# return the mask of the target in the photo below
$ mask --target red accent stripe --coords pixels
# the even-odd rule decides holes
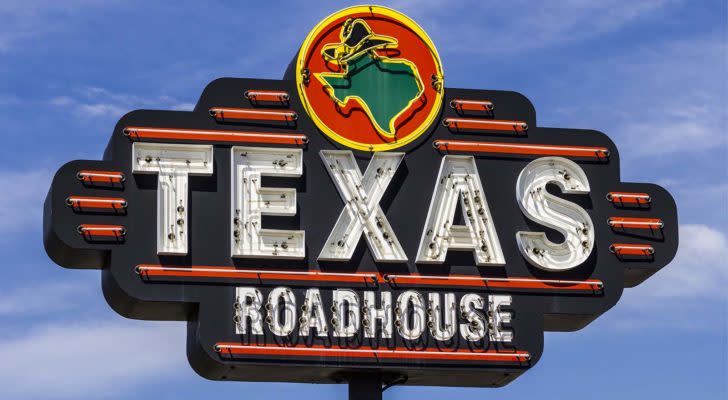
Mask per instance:
[[[457,99],[453,99],[450,103],[450,107],[457,110],[474,111],[485,111],[489,112],[494,110],[494,105],[491,101],[483,100],[475,100]]]
[[[126,235],[126,231],[124,227],[120,225],[112,225],[90,224],[82,224],[77,227],[79,234],[87,236],[96,236],[117,237],[121,237]]]
[[[211,141],[234,142],[257,143],[302,145],[308,142],[307,136],[302,134],[281,134],[262,132],[227,131],[213,130],[204,130],[165,128],[137,127],[126,127],[123,131],[125,135],[133,139],[163,139],[182,140],[203,141],[207,142]]]
[[[358,348],[325,347],[320,345],[307,346],[303,345],[297,345],[289,347],[285,347],[274,344],[252,345],[245,345],[227,342],[220,342],[215,345],[215,350],[223,355],[271,355],[313,357],[339,357],[385,359],[418,359],[439,360],[484,361],[507,362],[527,362],[530,358],[530,353],[522,351],[507,352],[489,351],[477,352],[467,349],[445,350],[438,348],[429,348],[422,350],[414,350],[403,347],[397,347],[393,349],[381,348],[376,349],[368,346],[362,346]]]
[[[661,229],[664,227],[664,223],[661,219],[655,218],[640,218],[618,217],[611,217],[607,220],[609,225],[614,228],[646,229]]]
[[[457,129],[470,130],[500,131],[511,132],[526,132],[528,129],[528,125],[522,121],[498,120],[477,119],[463,118],[445,118],[442,123],[450,129],[457,130]]]
[[[82,170],[77,173],[77,177],[80,181],[88,183],[120,183],[124,181],[125,177],[123,173],[115,171],[108,171],[86,170]]]
[[[610,250],[618,256],[631,255],[646,256],[650,256],[654,254],[654,249],[651,245],[643,244],[633,244],[615,243],[610,246]]]
[[[252,101],[271,102],[286,102],[290,100],[290,96],[287,92],[283,91],[256,90],[255,90],[247,90],[244,94],[245,98]]]
[[[126,200],[123,198],[95,197],[83,196],[69,196],[66,200],[68,206],[73,207],[84,208],[112,209],[116,210],[126,208],[127,204]]]
[[[247,270],[239,270],[233,267],[205,266],[177,267],[173,266],[153,265],[144,264],[136,267],[142,277],[157,276],[190,277],[225,278],[267,280],[306,281],[329,282],[372,283],[372,277],[377,277],[377,274],[344,273],[338,274],[328,274],[315,271],[303,271],[296,273],[298,271],[280,271],[262,272]],[[187,270],[179,270],[183,268]]]
[[[436,286],[460,286],[490,288],[532,289],[553,290],[587,290],[592,291],[597,289],[601,289],[602,282],[598,280],[586,280],[579,283],[568,283],[546,282],[542,280],[527,278],[510,278],[510,281],[490,280],[490,281],[485,278],[481,280],[473,280],[471,276],[455,275],[446,276],[441,279],[425,278],[420,277],[416,274],[405,276],[399,275],[392,280],[396,284],[408,285],[406,284]]]
[[[609,192],[607,195],[607,199],[611,202],[615,204],[629,203],[630,204],[647,204],[651,203],[651,198],[649,194],[645,193],[621,192]]]
[[[297,113],[293,111],[287,110],[263,109],[226,108],[211,108],[209,112],[211,116],[220,122],[228,120],[242,120],[265,121],[283,121],[288,122],[297,120]]]
[[[433,144],[436,149],[443,151],[453,151],[477,153],[489,153],[508,154],[531,155],[568,156],[577,157],[604,159],[609,157],[609,149],[602,147],[562,146],[538,144],[514,144],[499,142],[484,142],[452,140],[437,140]]]
[[[274,271],[256,270],[240,270],[233,267],[215,266],[192,266],[188,267],[168,266],[153,264],[143,264],[136,267],[137,272],[143,277],[177,277],[200,278],[219,278],[265,280],[282,280],[296,282],[335,282],[363,284],[377,282],[388,282],[398,285],[443,286],[457,286],[491,288],[593,291],[602,289],[602,282],[598,280],[573,281],[559,282],[555,280],[541,280],[529,278],[482,278],[474,276],[458,275],[442,276],[437,278],[430,276],[425,277],[417,274],[391,276],[375,273],[327,273],[316,271],[294,271],[278,270]]]

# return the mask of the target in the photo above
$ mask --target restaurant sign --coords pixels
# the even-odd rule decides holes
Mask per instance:
[[[677,249],[677,213],[673,198],[659,185],[621,182],[619,152],[607,135],[591,130],[538,127],[533,105],[522,94],[506,91],[448,88],[437,49],[422,28],[405,15],[381,6],[356,6],[330,15],[312,29],[281,80],[225,78],[210,82],[192,112],[135,110],[119,119],[101,161],[77,159],[59,168],[45,201],[44,240],[47,253],[59,266],[102,270],[103,295],[117,313],[135,319],[188,321],[188,359],[196,372],[209,379],[324,383],[348,381],[358,373],[377,373],[383,382],[399,381],[414,385],[503,386],[537,363],[542,354],[544,331],[572,331],[581,329],[617,303],[625,287],[634,287],[669,263]]]

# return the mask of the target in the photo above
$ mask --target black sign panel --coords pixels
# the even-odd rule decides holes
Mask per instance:
[[[420,88],[409,115],[381,112],[393,91],[363,92],[358,101],[335,105],[342,118],[371,118],[371,126],[351,125],[352,137],[339,130],[317,103],[316,94],[305,94],[312,84],[332,85],[326,95],[339,96],[341,88],[333,79],[348,79],[352,91],[358,83],[349,75],[330,77],[300,65],[300,54],[282,80],[218,79],[206,86],[193,112],[138,110],[123,116],[113,131],[102,161],[80,160],[69,162],[57,171],[45,203],[44,240],[49,257],[63,267],[102,269],[104,296],[117,313],[135,319],[188,321],[189,362],[198,373],[208,379],[331,383],[363,371],[378,371],[385,381],[404,375],[412,385],[503,386],[540,360],[544,331],[578,331],[617,303],[624,288],[637,285],[671,261],[677,249],[677,215],[673,198],[657,185],[620,182],[618,150],[607,136],[597,131],[538,127],[534,107],[525,97],[515,92],[443,88],[441,77],[418,70],[413,88]],[[379,35],[381,21],[358,16],[356,7],[328,22],[342,31],[344,47],[318,43],[352,74],[361,53],[386,64],[385,73],[407,75],[407,48],[400,38],[401,55],[387,54],[396,30]],[[396,130],[419,118],[421,112],[435,117],[417,122],[410,136],[398,137],[374,121],[390,118]],[[374,128],[386,148],[368,150],[362,131]],[[563,228],[585,216],[588,222],[572,233]],[[522,234],[544,232],[548,247],[537,247],[538,237]],[[400,90],[409,84],[386,75]],[[365,172],[379,161],[384,167]],[[577,237],[581,246],[567,246]],[[424,71],[426,63],[412,61]]]

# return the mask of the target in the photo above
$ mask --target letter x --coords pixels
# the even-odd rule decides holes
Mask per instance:
[[[320,155],[345,205],[318,258],[319,260],[338,261],[346,261],[350,260],[363,233],[375,261],[380,262],[406,262],[407,257],[379,204],[398,167],[404,157],[404,153],[375,153],[370,162],[363,176],[351,151],[321,150]]]

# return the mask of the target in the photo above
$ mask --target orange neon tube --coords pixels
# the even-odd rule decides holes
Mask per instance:
[[[508,278],[455,275],[432,276],[415,274],[405,275],[369,273],[335,273],[312,271],[265,270],[255,269],[237,269],[233,267],[217,266],[169,266],[154,264],[140,264],[135,267],[135,271],[142,278],[168,277],[205,278],[215,278],[269,280],[284,280],[292,282],[332,282],[365,284],[386,282],[393,285],[446,286],[461,286],[487,288],[499,288],[553,290],[585,290],[589,291],[600,290],[604,287],[601,280],[568,280],[542,279],[515,277]]]
[[[483,100],[475,100],[457,99],[453,99],[449,104],[452,109],[460,110],[473,111],[494,111],[494,105],[491,101]]]
[[[428,348],[421,350],[411,350],[405,347],[385,348],[374,348],[367,346],[359,346],[355,348],[344,348],[337,346],[326,347],[319,345],[305,346],[307,345],[281,346],[274,344],[248,345],[235,343],[219,342],[214,345],[214,350],[222,355],[271,355],[313,357],[340,357],[386,359],[419,359],[452,360],[488,361],[503,362],[524,362],[530,360],[530,353],[522,351],[473,351],[469,349],[462,349],[446,350],[438,348]]]
[[[651,256],[655,253],[654,249],[651,245],[643,244],[627,244],[618,243],[610,245],[610,251],[618,256],[631,255]]]
[[[135,139],[167,139],[176,140],[209,141],[238,142],[253,143],[282,144],[300,145],[308,142],[308,136],[301,134],[284,134],[261,132],[252,132],[185,129],[167,128],[137,127],[132,126],[124,128],[123,133],[130,138]]]
[[[435,148],[441,151],[452,151],[478,153],[511,154],[524,155],[543,155],[580,157],[601,159],[609,157],[609,149],[602,147],[566,146],[556,145],[532,144],[521,144],[497,142],[463,141],[459,140],[437,140],[432,144]]]
[[[286,102],[290,100],[290,96],[287,92],[283,91],[259,90],[247,90],[244,94],[245,98],[252,101],[271,102]]]
[[[114,171],[102,171],[86,170],[82,170],[77,173],[77,179],[83,182],[88,183],[120,183],[125,181],[125,176],[123,173]]]
[[[219,122],[223,122],[229,120],[240,120],[263,121],[280,121],[289,122],[297,120],[297,113],[293,111],[287,110],[261,109],[233,108],[211,108],[209,111],[210,115]]]
[[[614,228],[648,229],[661,229],[664,227],[664,223],[661,219],[653,218],[640,218],[618,217],[611,217],[607,220],[609,225]]]
[[[123,226],[117,225],[84,224],[82,224],[77,227],[78,232],[82,235],[93,236],[99,236],[118,237],[126,235],[126,230]]]
[[[71,207],[84,208],[118,209],[126,208],[128,204],[124,198],[94,197],[83,196],[69,196],[66,200],[66,204]]]
[[[607,200],[613,203],[618,204],[624,203],[635,204],[646,204],[651,203],[651,197],[649,194],[645,193],[619,192],[609,192],[606,196]]]
[[[528,125],[522,121],[496,120],[464,118],[445,118],[442,124],[450,129],[477,130],[498,131],[517,132],[521,133],[528,131]]]

